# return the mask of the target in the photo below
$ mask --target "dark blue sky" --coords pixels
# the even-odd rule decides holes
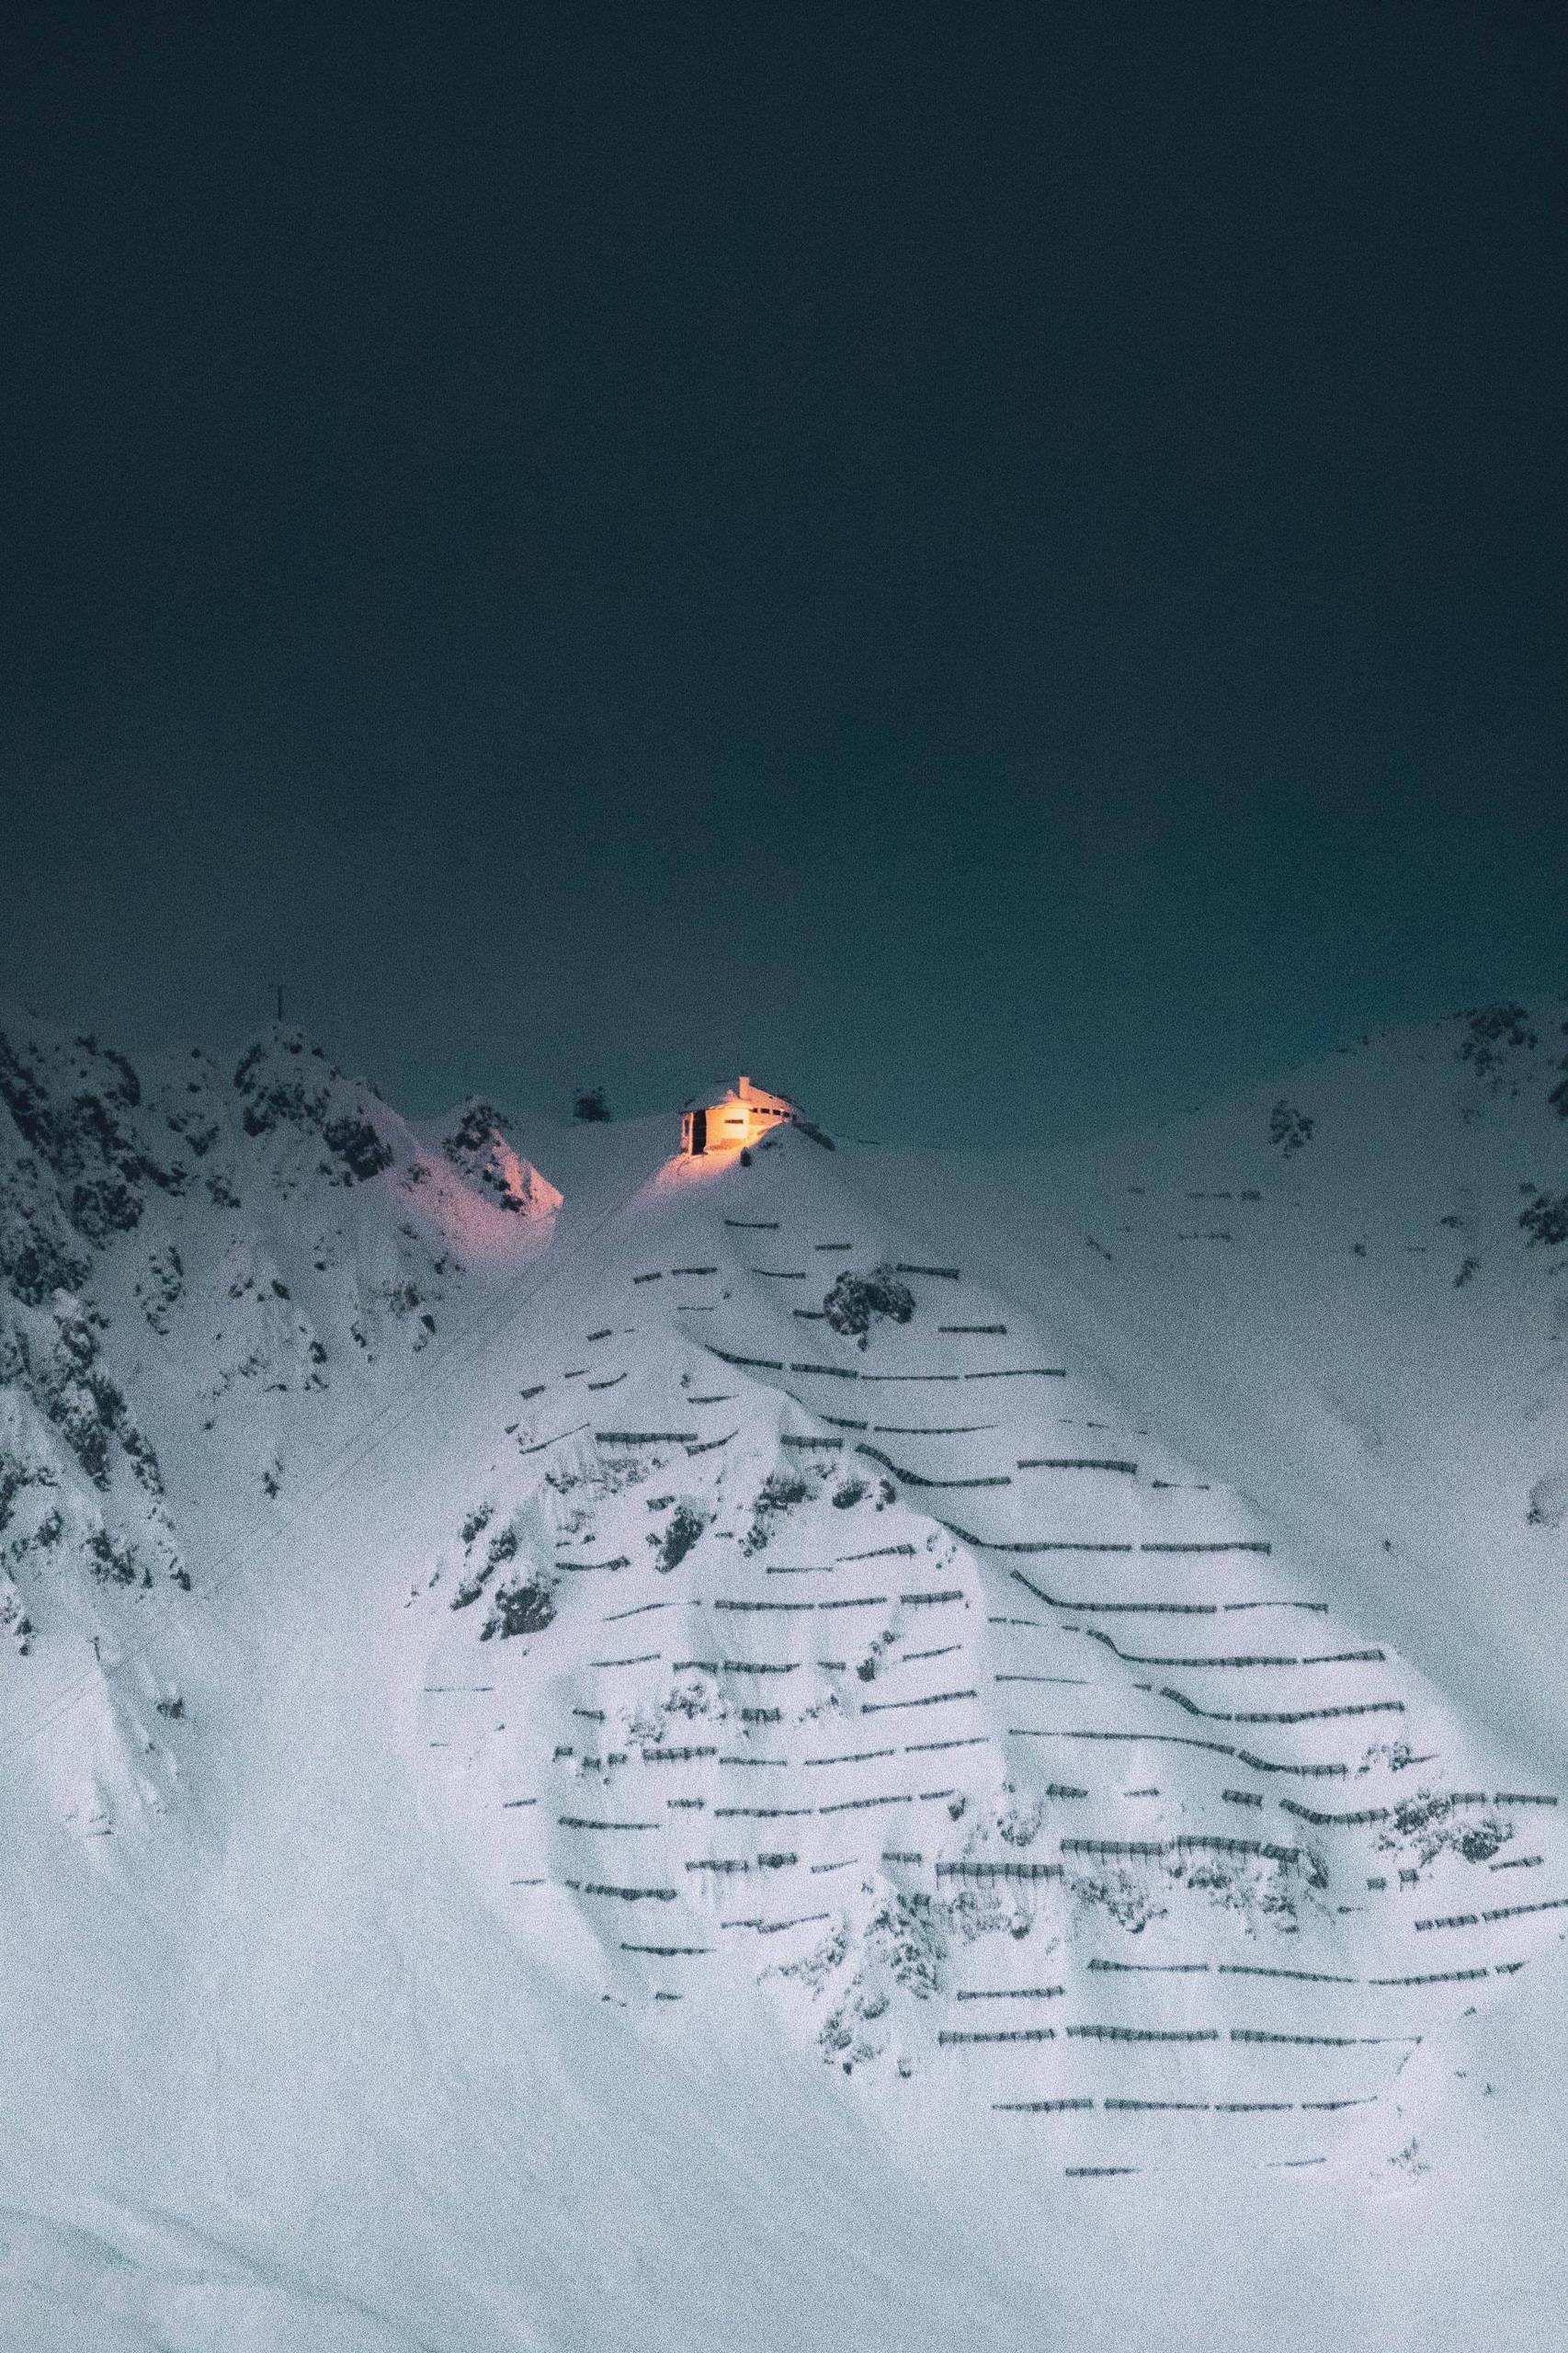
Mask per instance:
[[[0,987],[131,1039],[234,1033],[266,1017],[273,978],[335,1052],[417,1109],[478,1086],[549,1108],[596,1077],[628,1111],[678,1098],[714,1069],[742,1064],[863,1132],[952,1138],[995,1116],[1054,1135],[1239,1085],[1368,1024],[1568,981],[1563,672],[1568,19],[1561,6],[1313,5],[824,6],[186,6],[62,4],[22,14],[5,60]]]

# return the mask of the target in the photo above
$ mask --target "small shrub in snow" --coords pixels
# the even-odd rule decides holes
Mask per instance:
[[[1543,1478],[1534,1483],[1529,1491],[1526,1522],[1529,1525],[1555,1529],[1562,1526],[1568,1506],[1568,1479],[1559,1476]]]
[[[1011,1802],[1005,1809],[998,1812],[996,1824],[999,1835],[1007,1844],[1022,1848],[1030,1845],[1040,1830],[1044,1818],[1044,1806],[1038,1799],[1020,1803],[1010,1790],[1007,1794]]]
[[[941,1966],[947,1956],[947,1942],[930,1896],[910,1890],[888,1896],[879,1904],[867,1927],[866,1941],[869,1957],[886,1967],[899,1985],[924,2000],[939,1991]]]
[[[1358,1775],[1364,1775],[1370,1771],[1380,1763],[1386,1763],[1392,1771],[1403,1771],[1434,1759],[1430,1753],[1420,1755],[1414,1751],[1407,1740],[1396,1740],[1391,1743],[1375,1744],[1368,1748],[1358,1770]],[[1392,1549],[1385,1540],[1385,1550]]]
[[[1490,1861],[1513,1836],[1512,1827],[1489,1815],[1480,1823],[1467,1826],[1459,1838],[1459,1850],[1466,1860],[1474,1863]]]
[[[874,1318],[881,1317],[904,1325],[914,1318],[915,1302],[912,1291],[897,1277],[892,1268],[884,1263],[865,1275],[846,1270],[839,1276],[824,1299],[824,1313],[832,1328],[843,1336],[856,1337],[863,1349],[867,1346],[870,1325]]]
[[[897,1638],[890,1627],[885,1630],[870,1643],[867,1653],[855,1670],[859,1679],[868,1683],[874,1679],[881,1665],[882,1654],[892,1646]]]
[[[649,1533],[648,1543],[656,1550],[656,1568],[663,1574],[672,1573],[694,1548],[708,1523],[706,1517],[687,1502],[676,1506],[665,1529]]]
[[[148,1324],[163,1337],[169,1332],[169,1311],[183,1296],[185,1268],[178,1250],[172,1244],[150,1253],[143,1279],[135,1286]]]
[[[504,1638],[543,1631],[556,1616],[552,1588],[541,1578],[532,1577],[499,1586],[494,1597],[491,1613],[481,1629],[481,1639]]]
[[[1471,1064],[1478,1075],[1487,1076],[1502,1063],[1511,1049],[1533,1049],[1538,1041],[1527,1008],[1516,1003],[1506,1003],[1471,1010],[1465,1017],[1465,1032],[1459,1049],[1460,1059]]]
[[[492,1570],[516,1557],[519,1540],[515,1528],[506,1527],[493,1539],[487,1550],[487,1569]]]
[[[464,1578],[454,1595],[450,1607],[454,1611],[470,1606],[484,1590],[498,1569],[516,1558],[519,1548],[519,1540],[516,1528],[507,1525],[492,1539],[482,1562]],[[482,1516],[473,1513],[464,1524],[465,1543],[471,1543],[488,1523],[490,1513],[487,1506]],[[474,1535],[466,1533],[472,1528]]]
[[[1284,1156],[1289,1157],[1301,1149],[1311,1140],[1315,1125],[1314,1118],[1302,1112],[1285,1098],[1280,1098],[1272,1108],[1269,1120],[1269,1141],[1282,1148]]]
[[[94,1574],[103,1581],[127,1585],[136,1582],[139,1565],[134,1547],[128,1543],[118,1544],[108,1532],[100,1529],[87,1539],[87,1550],[94,1564]]]
[[[9,1572],[0,1572],[0,1633],[9,1634],[15,1643],[18,1656],[28,1656],[33,1626],[28,1615],[20,1594]]]
[[[689,1722],[710,1716],[726,1717],[730,1711],[727,1704],[706,1677],[698,1674],[674,1685],[663,1704],[665,1715],[678,1715]]]
[[[849,1933],[846,1924],[841,1919],[833,1925],[812,1949],[797,1960],[778,1966],[776,1974],[781,1979],[801,1982],[814,1995],[820,1994],[831,1977],[844,1963],[849,1949]]]
[[[1075,1876],[1069,1883],[1075,1902],[1086,1910],[1101,1909],[1131,1934],[1140,1934],[1152,1920],[1165,1916],[1167,1909],[1153,1879],[1137,1878],[1126,1870],[1113,1869],[1099,1873]]]
[[[1430,1865],[1443,1852],[1458,1853],[1471,1863],[1488,1862],[1514,1836],[1513,1827],[1494,1813],[1478,1816],[1458,1806],[1451,1793],[1423,1789],[1396,1807],[1392,1824],[1379,1836],[1378,1845],[1382,1850],[1413,1849],[1421,1866]]]
[[[1568,1242],[1568,1192],[1553,1195],[1540,1193],[1519,1215],[1518,1223],[1527,1233],[1531,1243],[1551,1246],[1557,1246]]]
[[[771,1540],[777,1522],[787,1511],[809,1498],[812,1490],[807,1482],[797,1475],[775,1472],[766,1480],[755,1501],[753,1522],[740,1547],[744,1554],[752,1555],[763,1549]]]

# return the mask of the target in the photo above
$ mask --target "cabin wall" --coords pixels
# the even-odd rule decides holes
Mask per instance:
[[[753,1144],[789,1117],[789,1108],[774,1098],[744,1100],[733,1095],[707,1108],[707,1152],[737,1149]],[[690,1112],[682,1115],[681,1147],[684,1154],[691,1153],[693,1116]]]

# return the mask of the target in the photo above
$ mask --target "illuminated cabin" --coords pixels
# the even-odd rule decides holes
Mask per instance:
[[[743,1074],[734,1088],[727,1088],[720,1099],[682,1112],[681,1152],[686,1156],[699,1156],[709,1153],[753,1145],[776,1126],[797,1119],[796,1108],[786,1098],[757,1086]]]

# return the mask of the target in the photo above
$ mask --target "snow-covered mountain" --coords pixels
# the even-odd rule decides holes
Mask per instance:
[[[0,1566],[10,1907],[0,1938],[8,2046],[9,2325],[17,2346],[669,2346],[1261,2344],[1356,2342],[1544,2344],[1551,2249],[1500,2275],[1471,2241],[1506,2224],[1521,2164],[1562,2180],[1555,2020],[1568,1902],[1564,1809],[1568,1050],[1563,1007],[1505,1007],[1366,1045],[1236,1105],[1085,1153],[938,1154],[858,1151],[780,1129],[751,1158],[677,1159],[676,1119],[551,1130],[477,1103],[416,1129],[293,1033],[152,1069],[13,1017],[0,1032]],[[1420,2263],[1391,2278],[1379,2231],[1392,2197]],[[1280,2285],[1308,2245],[1333,2255],[1334,2280],[1297,2297]]]

